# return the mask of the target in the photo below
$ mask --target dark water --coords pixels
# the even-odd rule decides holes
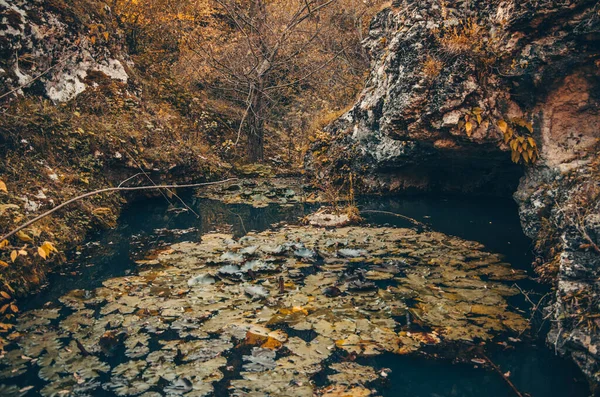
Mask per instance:
[[[116,229],[100,233],[73,254],[72,266],[65,272],[51,276],[48,289],[22,303],[23,309],[39,307],[48,301],[54,300],[73,288],[90,289],[100,286],[104,279],[131,273],[135,268],[134,260],[154,249],[159,249],[177,241],[199,241],[203,233],[217,231],[241,236],[252,230],[265,230],[280,222],[293,222],[315,209],[314,205],[297,204],[284,207],[274,205],[264,208],[255,208],[245,205],[226,205],[215,201],[188,197],[184,199],[200,216],[181,211],[181,206],[170,207],[162,198],[136,203],[124,212]],[[511,200],[450,198],[440,199],[410,197],[406,198],[363,198],[357,203],[361,209],[399,213],[427,224],[434,230],[483,243],[488,250],[501,253],[517,268],[530,270],[531,256],[530,242],[521,231],[516,206]],[[384,396],[428,396],[515,396],[498,372],[479,367],[475,364],[454,364],[451,358],[436,360],[418,356],[401,356],[387,354],[363,361],[379,368],[392,369],[388,382],[380,388]],[[510,371],[510,379],[520,391],[535,397],[564,396],[582,397],[589,395],[589,390],[579,371],[571,362],[559,358],[538,339],[532,338],[516,345],[515,349],[505,350],[500,346],[488,348],[487,354],[503,373]],[[365,213],[367,224],[411,227],[409,222],[391,215],[379,213]],[[534,293],[542,294],[544,289],[529,280],[519,284],[526,289],[535,289]],[[527,309],[524,300],[516,300],[514,304]]]

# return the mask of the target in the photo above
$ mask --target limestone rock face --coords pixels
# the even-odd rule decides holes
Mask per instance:
[[[340,168],[361,176],[366,191],[445,191],[486,193],[514,191],[524,230],[536,242],[536,266],[541,275],[556,286],[556,298],[548,313],[553,325],[547,341],[560,352],[572,357],[595,384],[600,384],[600,282],[600,158],[600,2],[587,0],[541,1],[425,1],[407,0],[393,3],[374,18],[364,44],[372,58],[370,75],[357,102],[349,112],[327,128],[331,138],[315,143],[306,164],[318,173],[327,173]],[[504,142],[503,130],[497,125],[511,120],[528,126],[538,158],[534,165],[512,164],[511,157],[515,150]]]
[[[535,124],[537,146],[548,143],[538,132],[560,114],[580,108],[587,101],[582,97],[575,103],[563,96],[571,108],[559,110],[558,99],[548,96],[569,75],[581,84],[594,84],[586,77],[597,72],[600,17],[597,1],[464,1],[410,0],[395,3],[378,14],[371,23],[369,34],[364,43],[372,59],[370,76],[355,106],[329,128],[333,141],[316,143],[307,160],[308,166],[317,168],[321,157],[326,157],[326,164],[336,165],[347,164],[362,175],[368,189],[389,190],[453,191],[487,193],[515,191],[521,170],[510,161],[510,149],[503,141],[502,131],[496,126],[497,121],[521,118]],[[465,121],[476,118],[472,111],[480,113],[481,122],[472,122],[471,131],[466,131]],[[550,108],[556,109],[550,118],[544,116]],[[586,140],[582,145],[586,146],[592,142]]]
[[[94,84],[93,77],[109,78],[124,84],[128,83],[127,58],[118,32],[111,23],[112,17],[110,8],[94,2],[81,1],[74,5],[64,5],[59,1],[52,2],[43,0],[0,0],[0,88],[0,96],[14,91],[14,94],[6,95],[3,99],[26,92],[30,92],[47,97],[55,102],[65,102],[74,98],[89,86]]]

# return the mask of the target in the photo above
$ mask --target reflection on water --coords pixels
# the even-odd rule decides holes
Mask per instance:
[[[107,278],[128,274],[135,266],[134,259],[139,259],[152,250],[159,249],[175,242],[184,241],[199,241],[204,233],[215,231],[232,234],[237,237],[242,236],[249,231],[262,231],[280,222],[295,222],[312,207],[302,204],[282,206],[272,205],[259,209],[248,205],[226,205],[218,201],[182,196],[184,200],[199,216],[185,210],[180,206],[171,209],[163,199],[155,199],[138,202],[124,210],[118,224],[117,228],[105,231],[92,238],[86,245],[73,252],[67,270],[50,276],[47,289],[20,304],[23,310],[42,306],[46,301],[56,299],[76,285],[83,290],[98,287]]]

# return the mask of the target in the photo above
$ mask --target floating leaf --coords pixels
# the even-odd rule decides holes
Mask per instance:
[[[215,278],[208,274],[200,274],[189,279],[187,283],[187,285],[191,287],[197,285],[206,285],[213,284],[216,282]]]
[[[276,365],[275,360],[276,352],[266,348],[262,348],[254,347],[252,350],[251,355],[247,356],[243,356],[244,361],[248,361],[244,366],[244,370],[251,372],[260,372],[271,369],[274,369]]]
[[[249,285],[244,288],[244,292],[254,298],[265,298],[269,296],[269,291],[265,288],[259,285]]]

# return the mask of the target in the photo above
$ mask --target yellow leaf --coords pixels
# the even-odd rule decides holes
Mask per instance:
[[[468,136],[471,136],[472,130],[472,123],[469,121],[468,120],[465,124],[465,129]]]
[[[513,118],[512,121],[516,124],[522,127],[527,129],[530,133],[534,133],[533,132],[532,124],[528,122],[521,118]]]
[[[533,148],[534,146],[535,148],[536,144],[533,138],[529,137],[528,140],[528,141]]]
[[[508,127],[507,123],[503,120],[498,120],[497,125],[502,132],[505,133],[507,132],[508,128]]]
[[[9,243],[8,240],[4,240],[0,242],[0,249],[4,248],[4,247],[8,246]]]
[[[9,264],[5,262],[0,260],[0,267],[1,267],[5,268],[9,266]]]
[[[33,242],[33,239],[28,235],[22,231],[18,231],[20,232],[17,232],[16,237],[20,240],[24,242]]]
[[[519,152],[515,151],[513,151],[511,155],[511,159],[514,163],[518,163],[519,162],[519,158],[520,156]]]
[[[94,45],[96,41],[96,36],[94,35],[90,37],[90,42],[91,40],[92,45]]]
[[[508,133],[504,133],[504,143],[507,144],[509,142],[510,138],[510,137]]]
[[[22,256],[27,256],[28,254],[28,252],[26,250],[22,249],[18,251],[18,254]]]
[[[47,253],[54,252],[58,252],[58,251],[52,243],[48,241],[44,241],[44,242],[42,245],[42,246],[45,250]]]
[[[472,113],[476,115],[481,115],[483,111],[480,107],[475,107],[472,109]]]
[[[108,32],[104,32],[102,33],[105,40],[106,41],[108,41],[109,37],[109,33]]]
[[[17,258],[19,254],[19,253],[15,250],[11,252],[10,257],[12,262],[16,262],[15,261]]]
[[[527,151],[524,151],[520,154],[522,154],[523,158],[527,164],[530,160],[530,157]]]
[[[13,313],[17,313],[19,311],[18,307],[14,304],[11,304],[10,306],[11,310]]]
[[[482,118],[480,114],[476,114],[476,116],[478,124],[481,124],[482,120]]]
[[[11,299],[11,296],[7,293],[4,291],[0,291],[0,294],[3,298],[7,299]]]
[[[48,254],[43,247],[44,246],[40,246],[37,251],[39,256],[43,258],[44,259],[46,259]]]
[[[0,309],[0,314],[4,314],[8,308],[10,304],[7,304],[3,305]]]
[[[533,133],[533,128],[532,124],[527,122],[526,124],[525,122],[525,126],[529,131],[531,133]]]
[[[1,180],[0,181],[0,191],[4,191],[4,192],[8,193],[6,184]]]

